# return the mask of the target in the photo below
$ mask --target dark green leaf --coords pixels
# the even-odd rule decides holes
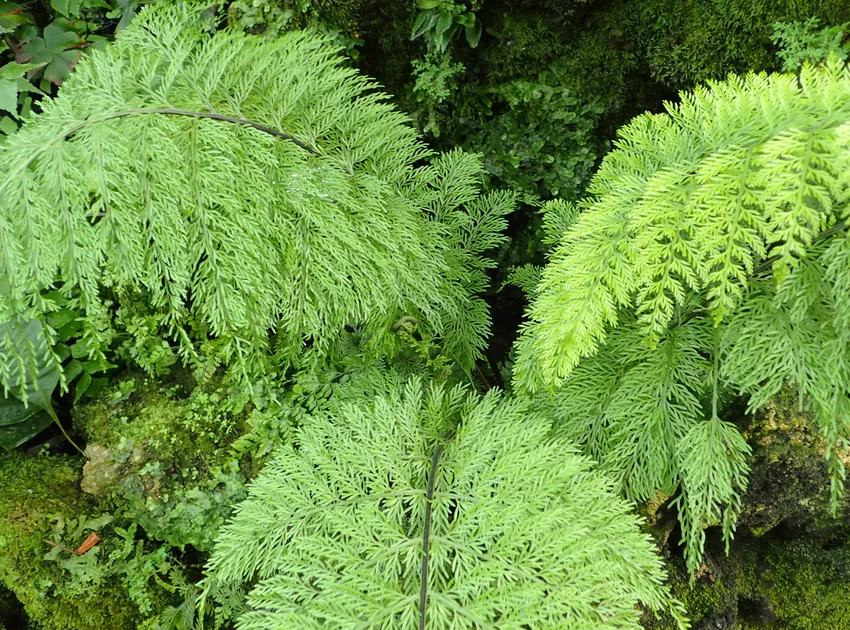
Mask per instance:
[[[37,406],[33,405],[26,406],[22,401],[10,395],[7,397],[0,396],[0,426],[6,426],[19,423],[24,421],[31,416],[41,411]]]
[[[56,306],[63,307],[67,304],[68,300],[60,291],[50,291],[42,295],[43,299],[53,302]]]
[[[79,333],[83,326],[83,322],[80,318],[70,322],[69,322],[61,327],[57,330],[58,338],[62,341],[68,341]]]
[[[108,379],[104,377],[99,377],[97,378],[93,378],[90,387],[86,391],[86,396],[93,398],[97,396],[100,392],[108,383]]]
[[[82,373],[84,369],[84,364],[77,359],[73,359],[64,369],[64,373],[66,381],[70,382]]]
[[[46,46],[50,51],[57,52],[62,51],[69,47],[78,45],[82,41],[79,35],[68,21],[63,19],[56,19],[45,27],[43,33],[43,38]]]
[[[5,426],[0,426],[0,447],[8,449],[12,449],[17,447],[26,442],[40,433],[50,425],[53,421],[49,415],[43,410],[39,411],[22,422],[16,424]]]
[[[69,77],[72,68],[82,58],[82,53],[78,50],[69,50],[54,53],[53,59],[46,67],[44,73],[45,78],[58,86]]]
[[[115,366],[101,359],[92,360],[86,361],[82,363],[83,370],[88,374],[94,374],[105,370]]]
[[[60,362],[65,360],[71,355],[71,350],[69,346],[64,343],[60,343],[55,346],[54,351],[57,357]]]
[[[75,343],[71,347],[71,355],[75,358],[79,359],[88,356],[89,349],[87,343],[85,339],[81,339]]]
[[[63,308],[50,314],[47,321],[50,326],[57,330],[66,324],[73,321],[78,318],[78,313],[68,308]]]
[[[91,376],[87,373],[83,373],[75,387],[75,391],[74,404],[78,402],[92,384],[93,380]]]
[[[472,26],[467,26],[465,30],[466,39],[471,48],[476,48],[480,40],[482,32],[482,23],[476,18]]]
[[[51,409],[51,398],[60,378],[60,368],[50,353],[42,324],[39,320],[22,321],[17,319],[1,325],[6,329],[5,334],[7,338],[12,340],[13,347],[0,352],[0,361],[11,360],[6,355],[6,351],[23,358],[24,373],[12,374],[7,385],[13,393],[45,409]]]
[[[25,44],[22,49],[19,58],[29,64],[40,66],[51,62],[53,58],[53,54],[46,46],[42,37],[34,37]]]

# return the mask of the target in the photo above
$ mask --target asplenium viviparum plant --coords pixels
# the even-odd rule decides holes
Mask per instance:
[[[561,418],[558,428],[617,476],[627,497],[641,501],[661,493],[677,496],[688,563],[693,569],[700,563],[705,525],[720,522],[729,543],[747,477],[747,445],[735,427],[721,419],[725,395],[747,395],[751,411],[761,406],[787,382],[799,390],[800,405],[813,415],[827,441],[827,457],[832,473],[834,499],[842,492],[845,470],[838,453],[850,436],[850,250],[847,228],[850,170],[850,72],[836,60],[822,67],[805,67],[799,76],[754,74],[698,88],[661,114],[640,116],[622,129],[615,149],[604,160],[577,212],[562,204],[550,209],[553,216],[572,225],[555,233],[559,242],[534,291],[528,322],[518,344],[515,381],[520,389],[549,397]]]
[[[651,610],[669,610],[680,619],[680,607],[670,599],[652,540],[638,530],[638,519],[614,492],[610,478],[593,471],[590,463],[567,442],[550,436],[551,421],[528,400],[507,399],[494,391],[482,398],[459,387],[452,389],[389,378],[378,395],[338,395],[330,408],[304,421],[291,445],[285,445],[251,485],[248,498],[238,506],[235,516],[220,532],[205,578],[206,593],[229,592],[242,585],[249,587],[245,611],[236,622],[238,630],[266,630],[270,628],[385,628],[394,630],[499,628],[638,629],[639,603]]]
[[[85,312],[86,334],[93,350],[109,339],[109,306],[102,291],[143,301],[158,318],[162,335],[179,347],[185,362],[223,364],[254,375],[298,361],[307,348],[318,357],[329,351],[346,325],[362,331],[372,351],[392,352],[392,325],[401,317],[412,317],[422,330],[442,338],[447,351],[467,369],[480,353],[489,324],[484,302],[475,295],[486,283],[482,252],[496,245],[515,197],[508,193],[480,194],[481,164],[477,157],[456,152],[434,157],[402,114],[389,104],[374,82],[343,64],[337,49],[322,37],[292,31],[272,40],[225,30],[210,36],[189,6],[146,9],[104,50],[85,57],[54,99],[7,143],[0,170],[0,322],[39,319],[57,307],[41,294],[55,286]],[[10,350],[0,370],[3,386],[35,359],[14,352],[0,333],[0,350]]]

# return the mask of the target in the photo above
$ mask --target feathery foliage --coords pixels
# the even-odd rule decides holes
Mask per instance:
[[[85,314],[86,334],[94,353],[108,337],[110,312],[102,288],[117,296],[143,300],[157,319],[160,334],[178,345],[186,363],[235,366],[242,373],[262,374],[269,366],[286,367],[305,353],[327,354],[345,325],[363,329],[373,351],[392,351],[392,325],[400,316],[415,316],[422,328],[441,336],[467,369],[478,354],[489,324],[483,304],[474,294],[486,282],[479,253],[499,242],[503,216],[513,207],[512,194],[478,195],[481,167],[478,157],[456,152],[422,163],[432,156],[403,115],[387,103],[374,82],[345,66],[329,40],[296,31],[271,40],[224,30],[210,36],[190,5],[146,10],[109,46],[83,60],[55,98],[7,144],[0,173],[0,322],[14,318],[39,319],[57,307],[41,294],[54,286]],[[23,372],[34,357],[20,356],[4,370]]]
[[[285,446],[252,484],[249,495],[223,530],[208,566],[207,592],[249,582],[248,609],[236,623],[240,630],[280,627],[317,628],[638,628],[638,601],[653,610],[670,607],[678,614],[663,585],[663,573],[650,540],[639,531],[626,503],[614,496],[610,479],[590,470],[590,463],[563,440],[549,438],[550,422],[526,401],[505,398],[493,391],[481,399],[459,387],[449,389],[389,377],[386,394],[355,403],[339,398],[329,411],[315,414],[299,429],[294,446]]]
[[[845,470],[835,451],[850,438],[850,357],[847,350],[850,268],[847,233],[850,150],[850,72],[837,59],[822,67],[805,66],[800,76],[753,74],[695,90],[661,115],[644,114],[622,129],[616,149],[605,158],[575,223],[564,231],[535,291],[529,321],[519,342],[515,378],[525,391],[555,390],[561,429],[617,474],[627,497],[645,501],[658,490],[671,495],[680,484],[679,506],[689,566],[698,567],[704,525],[723,520],[728,541],[747,472],[747,446],[734,427],[721,421],[723,397],[733,393],[750,396],[750,409],[763,405],[786,381],[799,389],[801,405],[812,412],[828,440],[834,497],[842,490]]]

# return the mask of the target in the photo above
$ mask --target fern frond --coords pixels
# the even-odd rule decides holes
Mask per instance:
[[[327,39],[293,31],[273,40],[226,31],[209,36],[194,23],[191,5],[172,7],[149,7],[105,49],[84,58],[58,95],[6,145],[0,175],[0,277],[7,289],[0,298],[0,317],[40,318],[49,307],[40,302],[39,292],[60,285],[92,319],[103,319],[102,286],[142,297],[159,318],[162,334],[180,340],[182,356],[199,361],[204,352],[216,352],[212,362],[260,375],[267,368],[301,360],[306,347],[319,356],[330,351],[345,326],[364,326],[379,349],[386,352],[390,325],[401,315],[416,315],[447,340],[467,368],[478,355],[490,321],[473,293],[482,286],[480,253],[494,244],[511,200],[506,196],[479,201],[481,165],[477,158],[456,153],[423,167],[419,164],[432,156],[402,113],[389,104],[374,82],[342,64],[338,51]],[[444,214],[449,222],[471,224],[450,244],[438,239]]]
[[[223,531],[207,568],[207,589],[246,582],[253,584],[246,613],[236,622],[240,630],[280,627],[319,628],[480,628],[484,627],[597,628],[639,628],[638,601],[653,610],[671,605],[651,542],[638,531],[625,503],[613,497],[611,482],[597,472],[564,441],[548,439],[549,422],[526,401],[506,399],[494,392],[480,399],[459,388],[448,390],[410,381],[365,404],[338,403],[330,412],[316,415],[300,428],[296,446],[285,446],[252,485],[249,496]]]
[[[772,270],[779,281],[799,264],[818,235],[846,217],[850,83],[850,70],[835,61],[822,67],[805,67],[800,77],[757,74],[702,86],[660,115],[644,114],[623,128],[615,150],[607,156],[589,189],[592,196],[580,203],[581,215],[552,257],[529,315],[531,319],[520,341],[516,374],[519,383],[531,390],[562,383],[581,358],[592,355],[605,340],[608,329],[618,323],[618,308],[635,308],[647,337],[657,342],[691,293],[703,296],[716,323],[725,320],[740,303],[756,264],[770,256]]]
[[[674,502],[679,508],[686,564],[694,572],[700,566],[705,540],[705,529],[706,525],[721,524],[728,554],[729,545],[734,533],[736,521],[741,509],[741,497],[746,489],[749,467],[746,460],[751,452],[750,448],[735,426],[714,417],[706,421],[695,424],[682,438],[677,446],[681,481],[681,492]]]

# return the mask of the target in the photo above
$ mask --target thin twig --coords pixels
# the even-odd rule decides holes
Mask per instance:
[[[489,391],[492,387],[482,370],[476,361],[475,366],[475,370],[477,375],[482,382],[484,386],[486,391]]]

